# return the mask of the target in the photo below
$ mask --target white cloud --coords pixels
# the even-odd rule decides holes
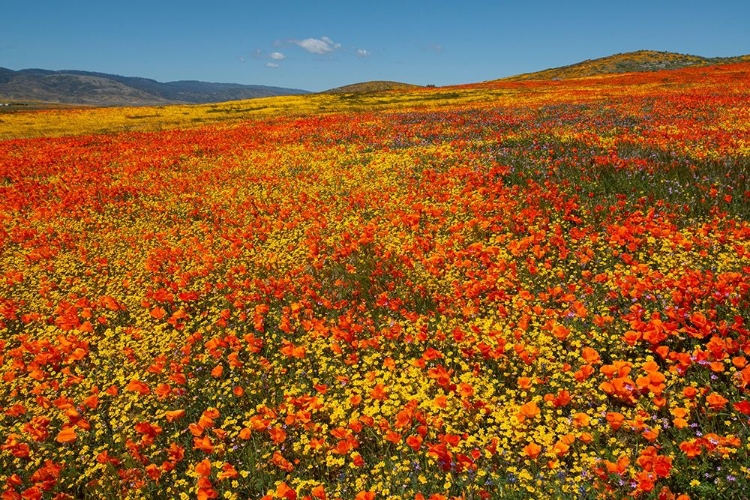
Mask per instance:
[[[269,62],[264,65],[269,68],[275,69],[280,67],[279,64],[271,62]]]
[[[322,55],[332,52],[342,46],[329,38],[324,36],[319,39],[313,38],[309,38],[302,40],[292,40],[292,42],[310,53]]]
[[[358,49],[357,52],[357,57],[361,58],[365,58],[370,56],[371,54],[370,52],[364,49]]]
[[[272,60],[279,61],[286,59],[286,57],[283,53],[279,52],[273,52],[269,55]]]

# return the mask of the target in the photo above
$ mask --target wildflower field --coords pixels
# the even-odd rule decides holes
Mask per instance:
[[[365,95],[314,95],[201,106],[43,111],[0,116],[0,498],[284,498],[288,499],[689,498],[746,498],[750,484],[750,63],[683,70],[543,82],[505,82]]]

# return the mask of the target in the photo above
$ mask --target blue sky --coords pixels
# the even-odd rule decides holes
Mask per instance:
[[[200,1],[66,1],[0,0],[0,66],[9,68],[80,69],[170,81],[184,79],[279,86],[317,91],[367,80],[392,80],[420,84],[447,85],[483,81],[640,49],[650,49],[709,56],[728,56],[750,54],[750,1],[606,1],[430,1],[352,0],[344,1]]]

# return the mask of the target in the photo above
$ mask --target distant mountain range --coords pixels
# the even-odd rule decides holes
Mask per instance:
[[[27,69],[16,71],[0,67],[0,102],[21,101],[39,101],[53,103],[107,106],[116,106],[127,105],[131,106],[188,103],[207,103],[286,95],[295,95],[309,93],[304,90],[265,86],[224,83],[213,83],[197,81],[177,81],[162,83],[151,79],[73,70],[54,71],[39,69]]]
[[[601,58],[579,62],[571,65],[548,69],[536,72],[512,76],[500,80],[503,81],[550,80],[559,80],[609,74],[614,74],[636,72],[645,72],[678,69],[693,66],[704,66],[742,62],[750,62],[750,55],[731,57],[715,57],[711,58],[668,52],[644,50],[618,54]]]

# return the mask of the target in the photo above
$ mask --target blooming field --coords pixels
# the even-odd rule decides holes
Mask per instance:
[[[740,498],[750,490],[750,185],[750,64],[559,82],[498,83],[379,96],[310,97],[304,110],[279,103],[274,113],[256,115],[240,106],[182,108],[186,123],[160,119],[174,110],[142,109],[136,130],[121,131],[122,110],[61,111],[2,116],[3,138],[0,147],[0,485],[3,498],[415,498],[640,497]],[[191,114],[205,116],[217,109],[215,123],[186,129]]]

